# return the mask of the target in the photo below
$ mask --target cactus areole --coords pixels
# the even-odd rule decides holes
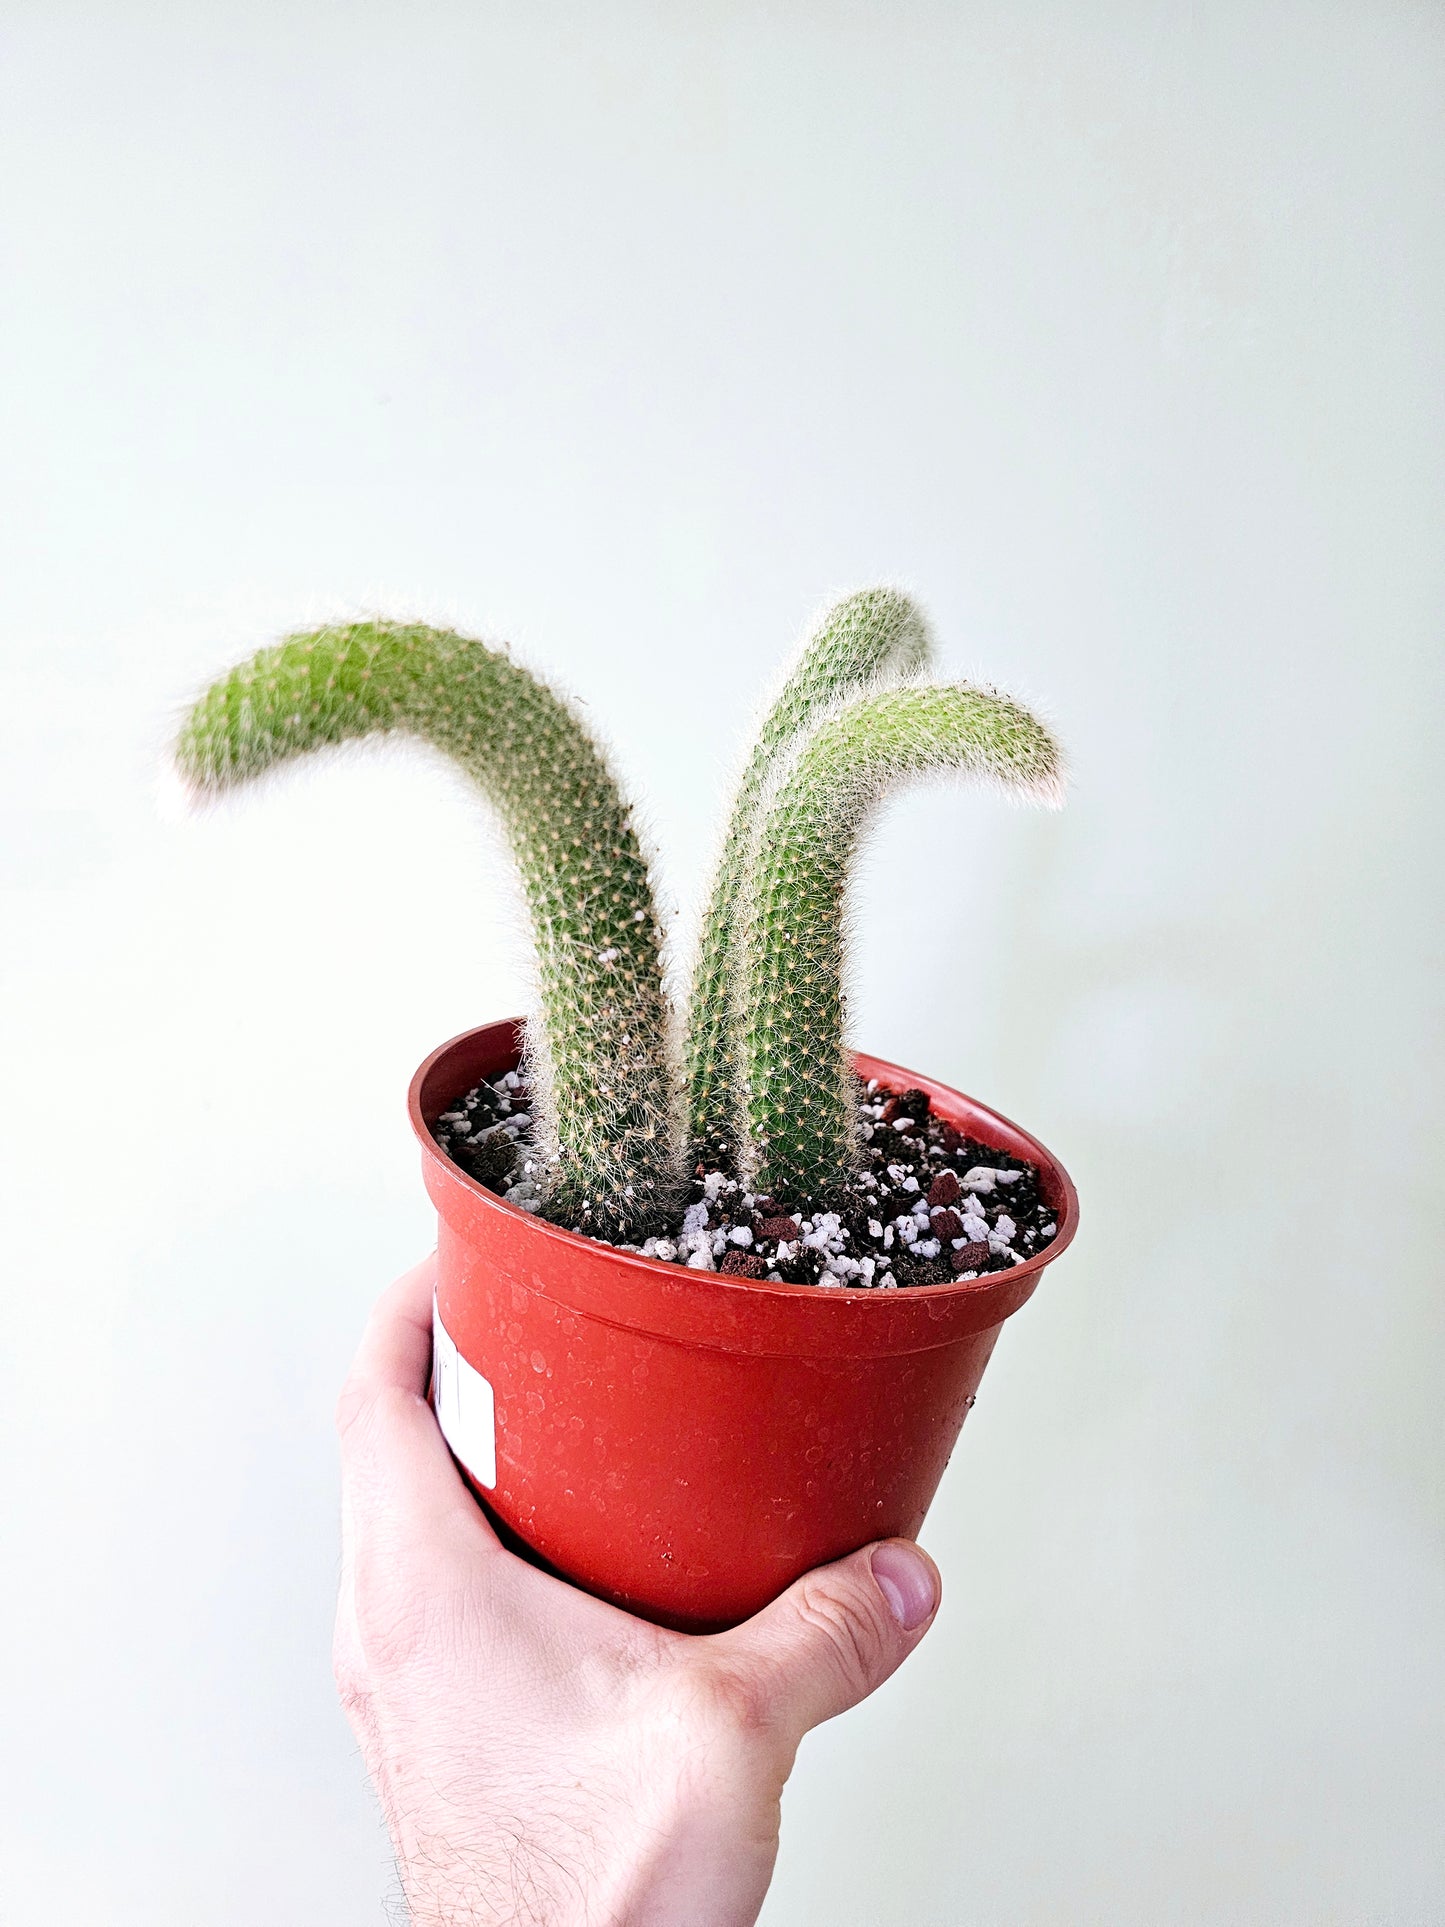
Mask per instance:
[[[421,624],[373,620],[296,633],[230,670],[194,701],[175,735],[173,766],[196,800],[216,799],[304,756],[369,739],[410,739],[449,760],[481,796],[505,834],[531,927],[536,993],[527,1018],[472,1033],[435,1053],[413,1082],[411,1106],[440,1223],[433,1398],[453,1453],[497,1520],[565,1576],[666,1624],[702,1628],[744,1617],[809,1566],[885,1534],[916,1534],[999,1330],[1073,1234],[1077,1200],[1062,1166],[1014,1125],[946,1088],[852,1055],[842,990],[848,888],[861,838],[892,790],[933,773],[960,773],[1037,804],[1062,800],[1062,762],[1051,733],[1032,713],[989,687],[929,680],[930,630],[907,594],[887,587],[852,594],[826,611],[800,647],[744,758],[700,923],[685,1008],[674,1012],[650,865],[610,761],[573,706],[500,646]]]

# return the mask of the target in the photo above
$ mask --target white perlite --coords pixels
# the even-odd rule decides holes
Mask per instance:
[[[1008,1185],[1014,1183],[1022,1176],[1021,1172],[988,1167],[976,1166],[967,1171],[959,1181],[964,1189],[986,1195],[991,1194],[998,1184]]]

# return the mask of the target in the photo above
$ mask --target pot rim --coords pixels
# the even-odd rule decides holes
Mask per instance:
[[[1019,1152],[1006,1142],[990,1147],[1027,1158],[1050,1174],[1059,1193],[1055,1238],[1032,1257],[1004,1272],[983,1274],[977,1278],[887,1289],[767,1281],[679,1266],[566,1229],[511,1204],[464,1171],[436,1143],[427,1118],[421,1094],[436,1066],[460,1045],[505,1025],[512,1028],[516,1050],[521,1051],[526,1020],[514,1017],[467,1028],[432,1050],[416,1071],[408,1088],[407,1113],[423,1152],[443,1168],[448,1178],[488,1208],[495,1209],[544,1238],[594,1255],[605,1252],[614,1263],[677,1284],[681,1277],[706,1278],[710,1285],[750,1295],[855,1306],[870,1303],[897,1304],[899,1300],[956,1301],[998,1292],[1000,1286],[1024,1287],[1027,1298],[1043,1269],[1069,1248],[1078,1227],[1078,1197],[1073,1181],[1059,1159],[1028,1131],[988,1105],[934,1079],[863,1052],[853,1052],[854,1067],[863,1078],[877,1078],[891,1089],[899,1076],[909,1080],[898,1088],[918,1088],[945,1100],[962,1101],[981,1124],[998,1124],[1004,1137],[1020,1141],[1027,1149]]]

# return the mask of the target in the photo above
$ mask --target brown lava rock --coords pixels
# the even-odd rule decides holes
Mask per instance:
[[[987,1242],[980,1240],[955,1249],[951,1252],[951,1261],[952,1271],[956,1274],[971,1270],[980,1270],[986,1265],[990,1255],[990,1247]]]
[[[793,1217],[774,1216],[760,1219],[756,1235],[764,1239],[788,1242],[797,1239],[801,1229],[800,1222]]]
[[[768,1277],[769,1266],[761,1257],[736,1249],[726,1253],[717,1268],[721,1274],[747,1277],[753,1279],[762,1280]]]

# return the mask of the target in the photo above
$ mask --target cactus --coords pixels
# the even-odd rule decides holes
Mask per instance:
[[[240,787],[279,763],[346,740],[385,734],[418,737],[457,763],[497,811],[507,834],[531,918],[537,958],[537,1006],[527,1034],[527,1065],[546,1216],[614,1240],[657,1230],[676,1204],[679,1180],[668,1013],[663,988],[660,933],[648,871],[627,806],[598,747],[563,700],[501,650],[450,632],[391,622],[367,622],[290,636],[219,679],[191,708],[175,743],[175,764],[193,794],[204,797]]]
[[[737,1021],[737,936],[742,890],[758,832],[760,805],[782,762],[811,728],[842,700],[926,667],[932,643],[921,611],[902,591],[881,587],[858,592],[833,605],[807,640],[763,721],[740,779],[699,933],[684,1043],[685,1108],[692,1155],[724,1168],[737,1162],[737,1138],[746,1103]]]
[[[683,1145],[734,1165],[756,1191],[814,1208],[840,1195],[857,1160],[855,1090],[844,1040],[842,980],[845,896],[857,843],[878,805],[903,780],[934,770],[990,778],[1017,795],[1056,804],[1062,791],[1061,753],[1042,723],[990,688],[904,681],[925,665],[931,644],[922,615],[902,592],[875,588],[837,603],[806,643],[763,723],[740,782],[700,932],[680,1089],[652,887],[629,809],[598,746],[559,696],[499,649],[445,630],[377,620],[294,635],[222,676],[193,706],[176,737],[174,763],[195,796],[219,796],[298,756],[355,739],[396,734],[421,740],[457,763],[502,818],[530,912],[537,959],[537,1004],[525,1038],[541,1209],[549,1219],[619,1243],[665,1230],[681,1201]]]
[[[907,777],[947,769],[993,780],[1019,795],[1051,805],[1062,800],[1062,758],[1049,732],[1025,710],[994,691],[959,684],[908,687],[859,697],[816,728],[766,804],[746,889],[746,951],[740,967],[740,1046],[744,1061],[746,1174],[753,1187],[799,1204],[817,1205],[837,1195],[856,1159],[856,1094],[844,1040],[842,981],[845,888],[861,833],[885,795]]]

